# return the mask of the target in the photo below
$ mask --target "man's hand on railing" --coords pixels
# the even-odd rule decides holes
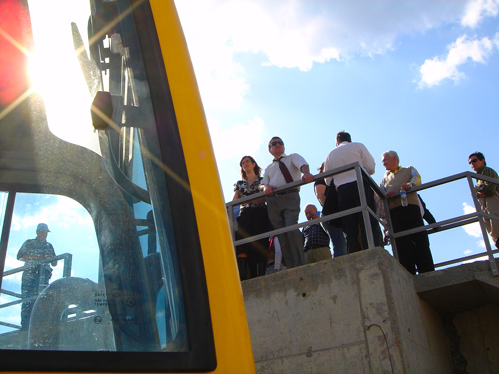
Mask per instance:
[[[302,181],[308,183],[312,182],[313,180],[314,182],[314,176],[310,173],[304,173],[302,177]]]
[[[275,190],[276,186],[266,185],[264,187],[264,191],[265,195],[270,195],[274,193],[274,188]]]

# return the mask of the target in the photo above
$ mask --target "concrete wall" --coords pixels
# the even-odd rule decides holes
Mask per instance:
[[[457,366],[460,370],[455,372],[461,372],[485,374],[494,374],[499,373],[499,346],[498,342],[499,332],[499,306],[490,304],[479,308],[447,316],[455,328],[456,336],[456,341],[460,355]]]
[[[499,373],[499,345],[496,340],[499,335],[499,277],[492,275],[490,262],[488,260],[468,263],[434,272],[424,274],[414,278],[416,291],[420,297],[442,316],[443,325],[450,343],[453,368],[455,373],[483,374],[492,373]],[[499,259],[495,262],[498,266]]]
[[[390,255],[384,249],[377,248],[247,281],[242,283],[256,366],[257,373],[452,373],[453,369],[448,338],[445,333],[440,315],[416,294],[412,276]]]

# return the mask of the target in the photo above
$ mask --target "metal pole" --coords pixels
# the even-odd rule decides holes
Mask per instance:
[[[234,205],[233,205],[230,203],[228,203],[228,214],[230,229],[233,241],[235,240],[235,234],[234,215]]]
[[[72,262],[72,254],[68,253],[64,255],[64,262],[63,273],[63,277],[69,277],[71,276]]]
[[[495,259],[493,255],[485,225],[483,218],[481,214],[481,205],[476,194],[471,176],[468,176],[467,178],[473,200],[479,218],[479,222],[484,240],[489,262],[491,269],[492,275],[495,276],[499,275],[499,273]]]
[[[396,240],[395,240],[393,227],[390,214],[388,203],[386,196],[383,197],[383,202],[385,213],[386,222],[388,227],[388,233],[390,237],[390,244],[392,248],[392,252],[394,257],[398,260],[399,260],[398,251],[396,244]]]
[[[366,237],[367,237],[368,247],[370,249],[375,247],[373,235],[372,228],[370,220],[370,214],[367,210],[367,202],[362,174],[359,165],[355,165],[355,172],[357,180],[358,189],[360,200],[360,204],[362,208],[362,214],[363,218]]]
[[[8,197],[4,219],[2,230],[0,246],[0,274],[4,274],[5,261],[7,253],[9,236],[10,234],[10,230],[13,214],[14,205],[16,196],[16,192],[9,192]],[[3,275],[0,279],[0,290],[2,285]]]

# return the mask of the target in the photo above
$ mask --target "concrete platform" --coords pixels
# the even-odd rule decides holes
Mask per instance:
[[[445,287],[452,287],[451,273],[442,273],[439,283],[430,279],[440,272],[425,276],[426,280],[416,281],[420,276],[415,277],[408,273],[388,252],[381,248],[373,249],[251,280],[242,283],[256,366],[258,373],[454,373],[456,369],[470,366],[473,354],[465,353],[463,341],[449,338],[449,333],[457,320],[443,317],[441,312],[445,310],[445,302],[439,303],[438,290],[445,293]],[[478,285],[483,291],[480,304],[485,319],[495,312],[494,306],[489,303],[495,300],[495,291],[486,288],[495,286],[496,279],[490,280],[491,275],[480,267],[480,271],[468,270],[475,275],[472,282],[482,282]],[[470,348],[485,351],[481,357],[493,363],[499,360],[488,356],[484,344]],[[417,294],[416,283],[420,292],[425,293],[434,307]],[[480,373],[494,372],[494,366],[487,363],[489,370],[482,366]],[[499,324],[492,326],[491,334],[499,334]],[[472,301],[466,301],[467,307],[473,308]],[[430,284],[440,284],[438,288],[432,288]],[[494,344],[490,344],[495,355],[496,350]],[[452,357],[457,353],[458,360]]]
[[[416,291],[420,297],[442,314],[452,313],[470,310],[489,304],[499,305],[499,277],[492,277],[488,261],[479,261],[454,267],[420,275],[414,278]]]

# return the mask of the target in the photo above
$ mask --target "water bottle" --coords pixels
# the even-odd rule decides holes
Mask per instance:
[[[400,190],[401,201],[401,205],[404,207],[407,207],[408,205],[406,190],[402,188]]]

